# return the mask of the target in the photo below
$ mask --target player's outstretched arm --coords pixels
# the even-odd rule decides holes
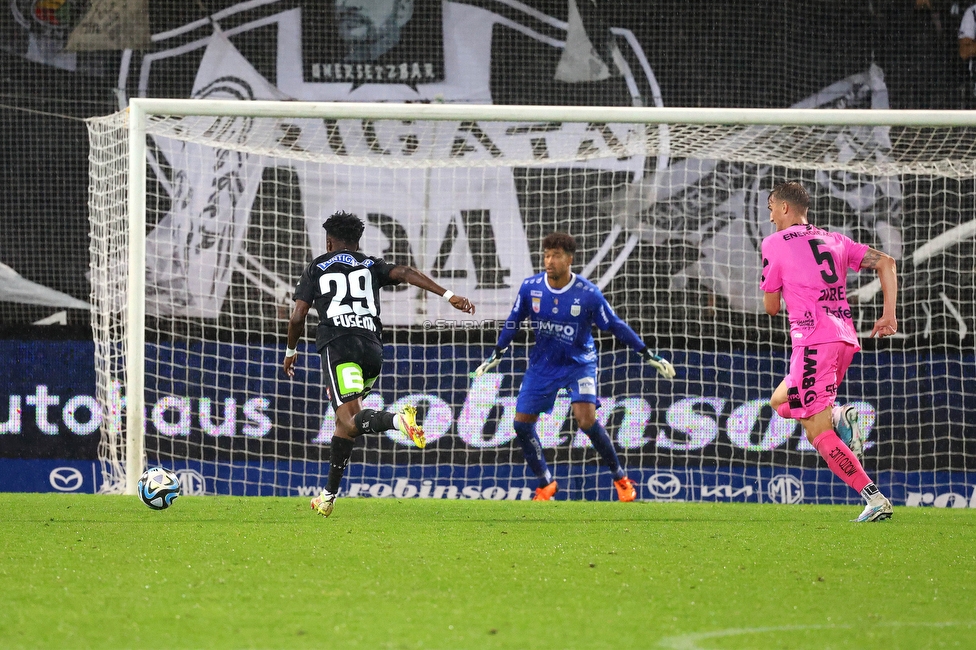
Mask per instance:
[[[294,365],[297,359],[297,344],[304,332],[307,315],[311,305],[303,300],[296,300],[294,309],[289,320],[288,326],[287,347],[283,361],[283,370],[288,377],[294,377]]]
[[[869,249],[863,257],[860,268],[876,270],[882,289],[884,303],[882,315],[876,322],[871,333],[871,337],[877,336],[881,338],[895,334],[897,330],[896,308],[897,302],[897,273],[895,260],[890,256],[874,249]]]
[[[674,367],[669,361],[658,355],[650,351],[649,347],[645,347],[640,353],[645,362],[655,368],[660,375],[668,379],[673,379],[676,375],[676,371]]]
[[[602,294],[598,294],[602,304],[601,308],[597,310],[594,322],[599,329],[611,332],[616,338],[636,351],[646,362],[657,370],[660,375],[668,379],[674,378],[676,374],[675,367],[667,360],[652,352],[649,348],[631,327],[617,315]]]
[[[471,374],[475,377],[479,377],[498,366],[502,358],[512,343],[520,323],[527,317],[527,307],[522,292],[526,285],[523,283],[512,309],[501,330],[495,348],[486,360]]]
[[[498,366],[500,364],[501,360],[508,348],[498,348],[496,347],[485,361],[475,370],[474,375],[475,377],[479,377]]]
[[[390,279],[402,281],[440,296],[446,297],[454,308],[469,314],[475,314],[475,305],[466,298],[455,294],[439,285],[432,279],[413,267],[401,265],[396,265],[390,272]]]

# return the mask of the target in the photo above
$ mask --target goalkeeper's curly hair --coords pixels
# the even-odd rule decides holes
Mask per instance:
[[[553,232],[546,236],[542,242],[542,250],[561,249],[571,256],[575,254],[577,247],[575,239],[572,235],[564,232]]]
[[[341,210],[333,214],[324,222],[323,227],[331,238],[352,246],[358,246],[362,235],[364,231],[364,225],[361,219],[354,215]]]

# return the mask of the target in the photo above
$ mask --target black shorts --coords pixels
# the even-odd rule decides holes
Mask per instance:
[[[381,343],[356,335],[346,335],[330,340],[320,351],[325,385],[328,396],[334,408],[338,408],[342,404],[363,397],[369,393],[381,370],[383,362],[383,348]]]

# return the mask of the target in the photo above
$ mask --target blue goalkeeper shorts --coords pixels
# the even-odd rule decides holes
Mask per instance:
[[[575,366],[561,374],[533,372],[531,365],[525,374],[517,397],[516,412],[534,415],[551,412],[559,390],[564,388],[568,391],[571,403],[580,402],[594,403],[598,408],[600,404],[596,389],[596,363]]]

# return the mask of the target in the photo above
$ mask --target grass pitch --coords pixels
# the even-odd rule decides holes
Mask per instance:
[[[132,497],[0,493],[0,648],[535,648],[696,649],[767,648],[976,648],[976,510],[897,508],[891,522],[850,524],[859,507],[730,504],[448,501],[341,498],[329,520],[316,516],[300,498],[181,497],[169,511],[152,512]]]

